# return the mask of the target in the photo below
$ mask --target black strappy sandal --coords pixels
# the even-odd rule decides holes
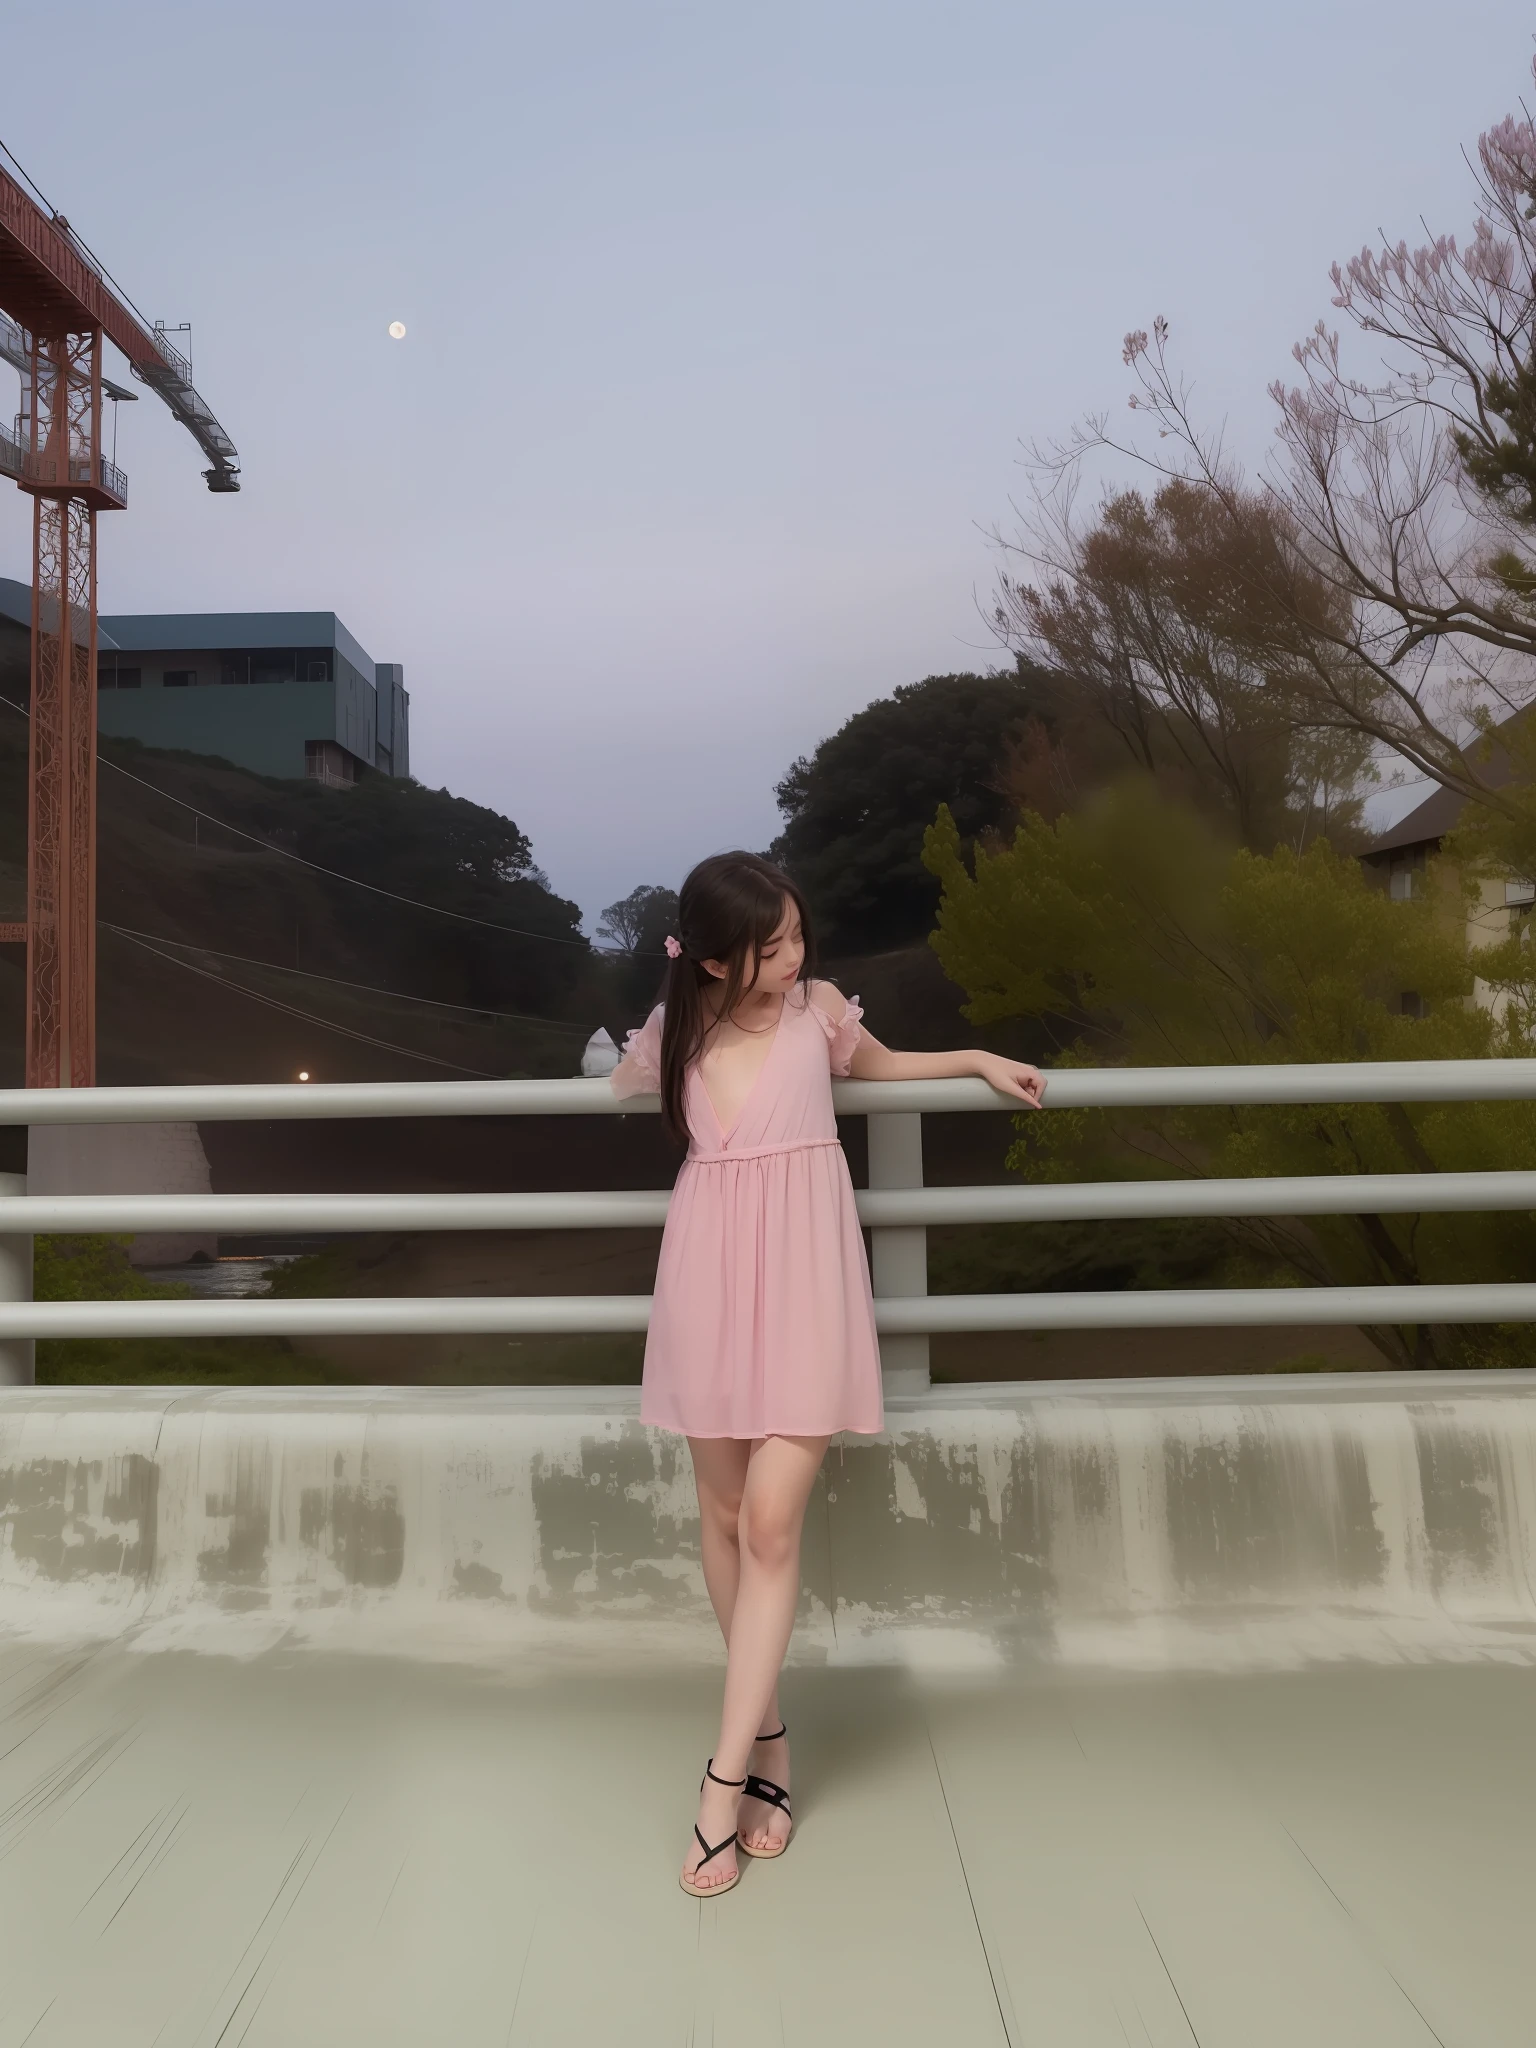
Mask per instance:
[[[749,1797],[782,1811],[790,1820],[792,1834],[793,1824],[789,1795],[785,1789],[774,1782],[748,1772],[743,1797]],[[738,1830],[737,1845],[745,1854],[761,1859],[770,1860],[783,1854],[789,1843],[789,1833],[777,1846],[766,1849],[756,1848],[748,1844]],[[757,1738],[761,1741],[775,1740],[787,1735],[787,1727],[781,1723],[781,1728],[770,1736]]]
[[[707,1886],[696,1885],[689,1874],[680,1874],[679,1881],[682,1889],[690,1895],[699,1898],[711,1898],[719,1896],[733,1888],[740,1880],[739,1870],[723,1883]],[[738,1838],[734,1830],[731,1835],[712,1847],[708,1843],[696,1823],[693,1831],[704,1853],[694,1873],[727,1848],[737,1845]],[[724,1786],[745,1787],[753,1783],[750,1775],[739,1781],[722,1779],[712,1771],[712,1757],[706,1767],[705,1778]],[[701,1778],[700,1792],[705,1783]]]

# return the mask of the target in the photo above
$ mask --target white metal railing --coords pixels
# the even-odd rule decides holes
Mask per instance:
[[[1524,1171],[943,1188],[922,1185],[922,1113],[1006,1111],[1015,1105],[979,1081],[833,1083],[838,1114],[868,1117],[870,1184],[856,1199],[872,1240],[872,1275],[888,1386],[925,1384],[931,1332],[1536,1321],[1536,1284],[1275,1288],[928,1296],[925,1237],[928,1225],[1226,1215],[1306,1215],[1536,1209],[1536,1174]],[[39,1337],[264,1335],[595,1334],[644,1329],[649,1296],[291,1299],[33,1303],[30,1244],[37,1233],[149,1230],[300,1233],[658,1227],[666,1218],[666,1190],[450,1195],[28,1195],[20,1177],[0,1175],[0,1380],[30,1379],[31,1342]],[[614,1099],[605,1079],[549,1081],[269,1085],[0,1091],[0,1126],[226,1120],[655,1113],[656,1098]],[[1208,1068],[1061,1070],[1050,1075],[1045,1109],[1536,1099],[1536,1059]]]

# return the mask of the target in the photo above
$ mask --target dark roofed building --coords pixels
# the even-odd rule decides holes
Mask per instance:
[[[1461,819],[1467,799],[1443,786],[1437,786],[1396,824],[1379,834],[1361,857],[1367,872],[1379,876],[1395,899],[1408,900],[1422,892],[1429,860],[1440,853],[1444,841]],[[1466,936],[1471,953],[1503,940],[1527,918],[1536,899],[1536,886],[1528,877],[1484,877],[1468,910]],[[1479,769],[1489,786],[1496,789],[1510,780],[1514,770],[1507,756],[1498,750]],[[1480,980],[1475,983],[1475,1001],[1492,1006],[1494,993]],[[1417,999],[1404,996],[1405,1005]]]

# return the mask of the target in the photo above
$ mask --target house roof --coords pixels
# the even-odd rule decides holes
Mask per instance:
[[[1404,850],[1441,839],[1459,823],[1467,798],[1441,784],[1400,820],[1373,839],[1365,853],[1366,858]],[[1501,787],[1513,778],[1514,770],[1508,755],[1501,747],[1494,746],[1479,768],[1482,779],[1489,788]]]
[[[1440,839],[1459,822],[1466,800],[1460,793],[1438,785],[1431,794],[1394,825],[1375,837],[1366,850],[1366,857],[1400,851]]]

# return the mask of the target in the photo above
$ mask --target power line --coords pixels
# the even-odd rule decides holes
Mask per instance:
[[[459,922],[539,941],[577,947],[590,953],[594,950],[586,939],[571,939],[485,920],[404,896],[316,863],[204,811],[184,799],[132,773],[98,750],[98,761],[120,775],[218,828],[248,841],[264,851],[295,862],[313,871],[395,902]],[[27,720],[31,717],[26,708],[5,697],[0,700]],[[628,957],[661,959],[661,954],[635,953]]]
[[[403,1047],[331,1022],[273,998],[228,982],[223,976],[195,966],[152,944],[109,926],[116,934],[140,949],[191,974],[210,981],[222,989],[322,1029],[391,1053],[477,1078],[497,1079],[502,1077]]]
[[[310,971],[222,951],[193,942],[179,941],[165,935],[145,933],[115,925],[103,919],[98,921],[103,927],[125,937],[143,939],[182,950],[190,950],[216,958],[254,966],[266,970],[389,998],[492,1019],[524,1022],[552,1030],[582,1033],[586,1027],[565,1021],[537,1017],[526,1013],[508,1013],[477,1006],[457,1004],[384,989]]]
[[[103,765],[218,828],[245,839],[267,852],[295,862],[311,870],[393,901],[456,921],[517,936],[591,950],[586,939],[567,939],[556,935],[508,926],[412,899],[308,860],[290,850],[273,845],[258,835],[233,826],[130,772],[104,755],[97,754]]]

